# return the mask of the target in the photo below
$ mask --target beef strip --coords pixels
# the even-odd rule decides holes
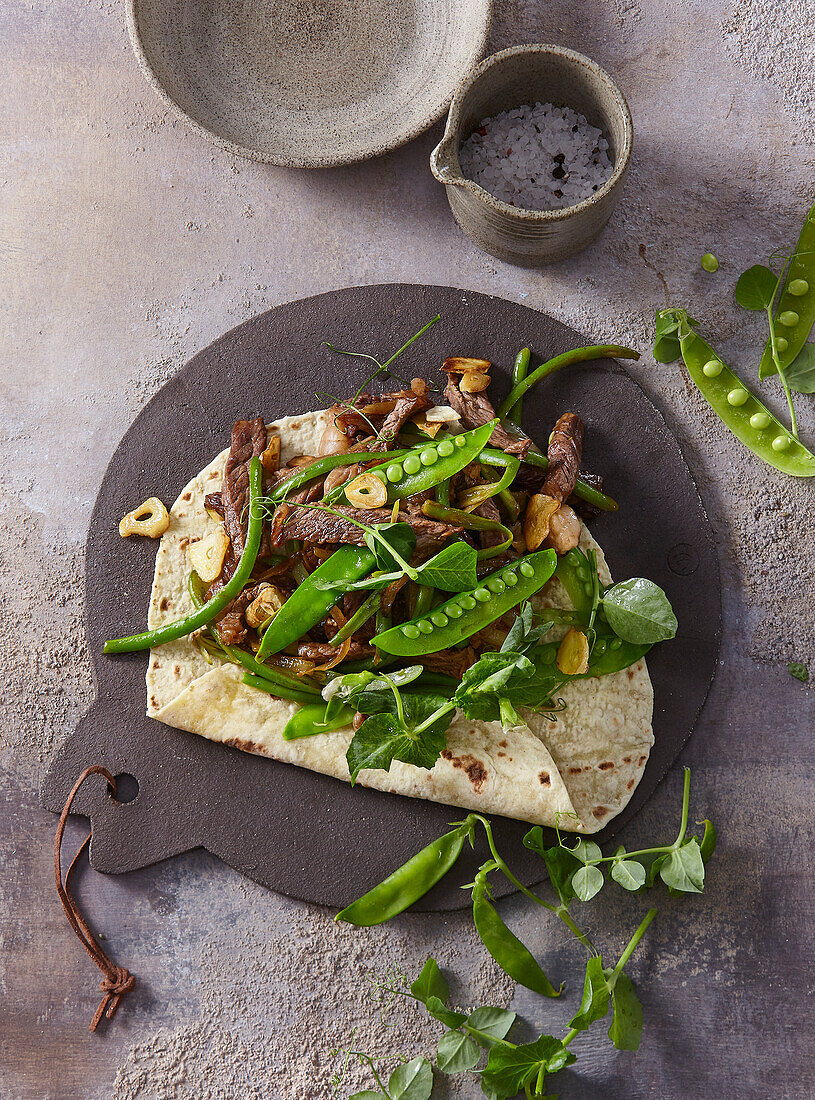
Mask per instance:
[[[339,648],[323,643],[309,641],[297,643],[297,655],[302,658],[322,663],[328,662],[337,656]],[[352,640],[346,659],[354,660],[370,656],[374,653],[372,647],[356,640]]]
[[[447,402],[459,415],[464,425],[469,429],[477,428],[496,418],[497,414],[491,402],[484,392],[478,393],[463,393],[454,378],[450,378],[445,389],[444,397]],[[502,424],[498,424],[490,439],[490,445],[522,458],[526,455],[531,445],[529,438],[521,435],[512,435]]]
[[[206,494],[204,503],[207,510],[215,511],[222,519],[224,514],[221,492],[215,492]]]
[[[573,493],[581,462],[584,433],[584,424],[577,414],[568,412],[560,416],[554,428],[548,450],[549,464],[541,492],[563,503]]]
[[[266,448],[267,435],[263,417],[258,417],[250,421],[238,420],[232,429],[231,446],[226,462],[221,492],[225,528],[230,540],[231,546],[220,578],[225,582],[233,573],[244,547],[247,519],[245,515],[249,486],[249,466],[251,458],[260,456]]]
[[[312,543],[323,544],[343,543],[364,546],[364,531],[348,520],[352,520],[370,525],[376,525],[391,522],[392,514],[390,509],[359,509],[335,504],[334,511],[340,513],[343,518],[314,509],[302,509],[294,508],[280,529],[275,534],[275,545],[279,546],[288,539],[296,539]],[[452,536],[461,534],[463,528],[404,512],[399,512],[397,521],[408,523],[417,534],[417,551],[438,543]]]
[[[416,661],[429,671],[451,676],[459,680],[463,677],[465,671],[477,661],[477,655],[472,646],[469,645],[459,650],[449,649],[433,654],[417,657]]]
[[[244,619],[244,613],[246,609],[260,593],[266,582],[254,584],[244,589],[228,607],[216,621],[217,632],[220,639],[226,645],[238,645],[246,638],[247,626]]]
[[[431,403],[426,396],[414,393],[411,389],[401,392],[397,397],[394,409],[386,417],[380,430],[380,441],[374,445],[375,449],[384,450],[391,448],[396,437],[405,422],[418,413],[429,407]]]

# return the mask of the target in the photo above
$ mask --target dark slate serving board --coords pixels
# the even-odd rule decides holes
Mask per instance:
[[[128,803],[109,799],[102,778],[92,778],[73,805],[92,820],[91,864],[102,873],[125,873],[200,845],[258,882],[292,897],[335,906],[346,905],[463,815],[462,810],[350,786],[338,780],[247,754],[159,724],[144,716],[146,653],[108,659],[101,654],[103,639],[143,630],[155,556],[153,541],[119,539],[117,521],[137,503],[154,494],[171,503],[189,479],[227,444],[234,419],[262,414],[268,419],[319,406],[313,392],[348,393],[367,375],[367,363],[332,353],[322,341],[386,357],[438,312],[443,318],[412,346],[395,367],[403,376],[431,376],[446,355],[470,355],[492,359],[496,405],[518,347],[530,345],[534,363],[588,341],[556,320],[518,304],[455,288],[395,284],[353,287],[282,305],[237,327],[194,357],[141,411],[111,460],[94,508],[87,543],[86,588],[87,631],[95,666],[98,698],[56,758],[42,788],[44,805],[58,812],[79,771],[94,762],[136,778],[139,792]],[[647,575],[665,588],[677,612],[680,628],[676,641],[657,647],[647,659],[655,691],[655,746],[639,787],[627,808],[598,838],[618,832],[652,794],[689,737],[716,670],[721,626],[720,582],[712,534],[693,479],[661,414],[619,364],[605,359],[554,375],[526,397],[524,423],[529,433],[544,445],[555,418],[566,409],[578,412],[586,423],[585,468],[602,473],[621,510],[592,525],[616,576]],[[439,911],[464,907],[469,898],[460,888],[487,854],[481,842],[416,908]],[[543,864],[520,844],[527,825],[496,817],[496,840],[526,882],[540,881]],[[499,895],[509,885],[495,880]]]

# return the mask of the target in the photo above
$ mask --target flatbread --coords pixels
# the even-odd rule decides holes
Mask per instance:
[[[584,833],[598,831],[627,804],[643,773],[652,743],[653,690],[643,659],[620,673],[572,682],[560,692],[566,707],[553,720],[524,710],[528,724],[505,730],[501,724],[468,720],[458,711],[448,732],[446,750],[430,771],[394,760],[389,771],[367,770],[360,773],[359,784],[384,791]],[[152,650],[146,677],[148,716],[166,724],[247,751],[349,781],[346,752],[354,732],[348,727],[296,741],[283,740],[282,730],[298,706],[242,684],[243,671],[214,657],[211,664],[188,638]],[[219,489],[228,450],[224,451],[186,486],[170,511],[170,525],[159,545],[148,617],[152,629],[193,611],[187,588],[189,545],[203,537],[214,523],[205,512],[204,495]],[[314,454],[327,419],[325,411],[283,418],[268,427],[280,434],[282,462],[297,454]],[[571,607],[560,581],[553,577],[537,599],[541,605]],[[602,551],[584,526],[580,547],[596,550],[601,578],[607,584],[611,579]]]

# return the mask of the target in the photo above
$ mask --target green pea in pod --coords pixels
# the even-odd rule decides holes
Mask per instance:
[[[473,884],[473,917],[477,932],[488,952],[503,970],[518,983],[546,997],[558,997],[564,986],[557,989],[551,983],[529,950],[506,925],[487,897],[487,875],[499,866],[492,860],[480,867]]]

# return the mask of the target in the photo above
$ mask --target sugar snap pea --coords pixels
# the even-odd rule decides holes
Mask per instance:
[[[780,293],[775,314],[776,332],[776,350],[783,371],[790,366],[802,349],[815,322],[815,204],[807,215],[794,253],[790,259],[783,286]],[[769,339],[760,363],[759,376],[763,378],[776,373],[777,369],[773,358],[771,343]]]
[[[801,444],[779,420],[770,412],[726,365],[713,349],[695,330],[682,311],[662,311],[674,314],[679,322],[678,338],[683,359],[689,374],[703,396],[724,423],[751,451],[768,464],[792,476],[803,477],[815,476],[815,456]]]
[[[507,926],[487,897],[487,875],[499,866],[494,862],[489,862],[481,867],[476,875],[473,886],[473,918],[477,933],[491,956],[505,972],[518,983],[539,994],[551,998],[559,996],[562,989],[555,988],[528,949]]]
[[[162,627],[131,636],[105,641],[103,653],[113,654],[137,651],[155,647],[185,636],[213,621],[242,590],[250,576],[256,560],[260,544],[263,514],[256,504],[262,488],[262,469],[259,458],[252,458],[250,464],[248,498],[248,521],[246,542],[235,572],[227,584],[202,607],[190,615],[172,622]]]
[[[544,550],[531,554],[496,571],[483,579],[472,592],[457,594],[437,607],[426,617],[418,618],[377,635],[372,642],[377,648],[399,656],[412,656],[438,652],[465,640],[541,589],[553,574],[557,560],[554,550]]]
[[[403,911],[426,894],[454,865],[462,849],[465,839],[473,829],[473,820],[469,817],[452,831],[443,835],[421,850],[379,884],[338,913],[335,918],[362,927],[367,927],[384,923]]]
[[[497,418],[478,428],[460,435],[438,440],[429,440],[412,449],[402,457],[371,469],[371,473],[387,484],[389,505],[396,501],[433,488],[446,481],[475,460],[487,444],[498,422]],[[344,487],[340,487],[339,492],[344,497]],[[333,499],[332,493],[327,500]]]
[[[346,545],[339,548],[299,585],[278,612],[263,634],[256,658],[261,660],[293,643],[319,622],[337,602],[338,596],[336,590],[319,588],[319,582],[356,581],[368,573],[375,564],[374,554],[366,548]]]
[[[285,740],[294,740],[329,732],[351,724],[354,716],[353,708],[342,706],[328,721],[324,721],[326,712],[326,703],[321,700],[317,702],[309,702],[299,708],[288,721],[282,735]]]

